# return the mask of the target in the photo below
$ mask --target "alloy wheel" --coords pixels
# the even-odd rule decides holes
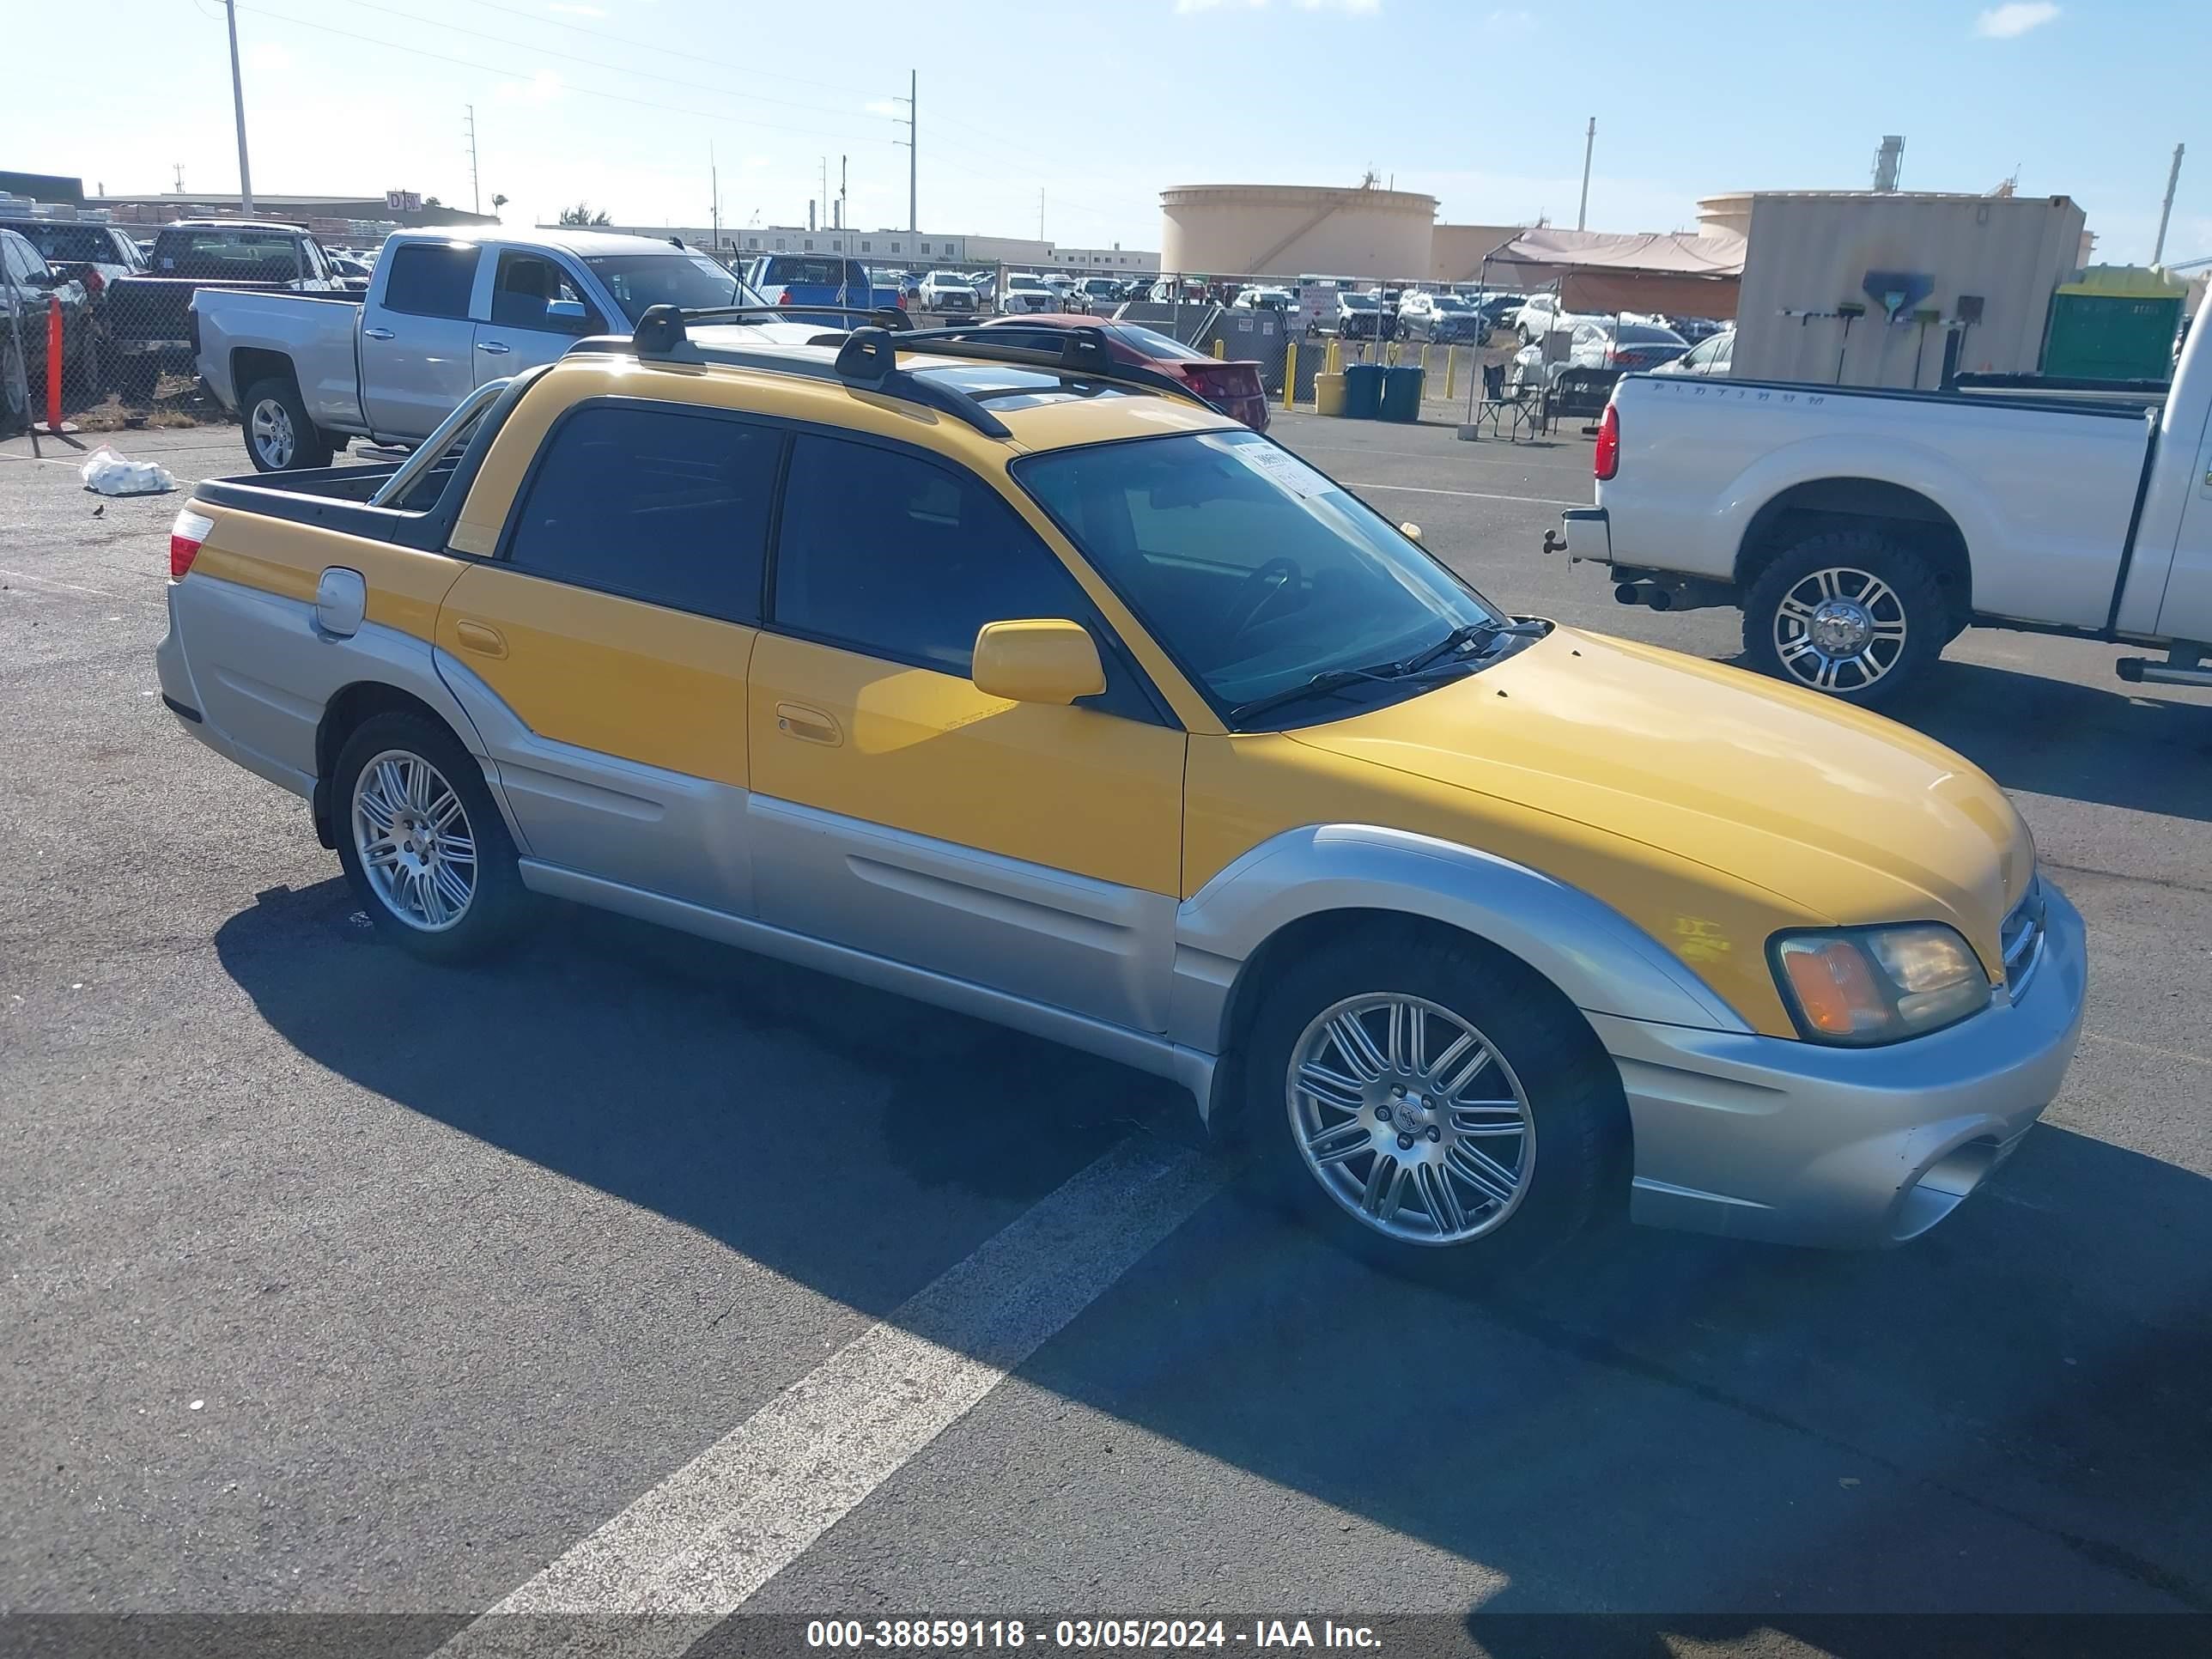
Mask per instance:
[[[278,399],[266,397],[255,404],[250,418],[250,430],[256,452],[271,470],[282,471],[290,464],[296,449],[296,439],[290,413]]]
[[[1528,1190],[1535,1158],[1534,1123],[1528,1097],[1510,1066],[1481,1031],[1443,1006],[1413,995],[1376,993],[1342,1000],[1316,1015],[1293,1047],[1285,1089],[1291,1130],[1308,1169],[1337,1204],[1368,1228],[1400,1242],[1431,1246],[1460,1244],[1494,1231],[1515,1212]]]
[[[477,870],[475,837],[462,799],[444,775],[425,758],[404,750],[387,750],[373,757],[356,775],[350,815],[355,849],[369,886],[391,915],[410,927],[437,933],[455,927],[466,916],[477,896]]]
[[[1893,586],[1869,571],[1848,567],[1832,567],[1808,573],[1783,596],[1772,620],[1773,640],[1778,661],[1794,680],[1823,691],[1860,692],[1875,684],[1892,671],[1905,653],[1909,626],[1904,602]]]

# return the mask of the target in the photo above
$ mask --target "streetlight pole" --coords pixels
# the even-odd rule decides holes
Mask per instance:
[[[1594,115],[1589,118],[1586,137],[1585,161],[1582,183],[1581,197],[1578,207],[1577,228],[1578,232],[1585,229],[1587,204],[1594,149],[1595,120]]]
[[[2155,245],[2151,263],[2155,265],[2160,262],[2185,147],[2178,143],[2173,153],[2168,183],[2163,202]]]
[[[242,84],[235,18],[235,0],[224,0],[228,38],[240,172],[241,214],[250,218],[254,214],[243,104]]]

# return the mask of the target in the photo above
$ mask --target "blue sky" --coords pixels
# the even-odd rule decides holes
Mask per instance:
[[[1490,6],[1482,0],[956,0],[957,27],[923,22],[918,3],[713,3],[711,0],[253,0],[239,7],[255,183],[265,191],[417,190],[467,204],[463,106],[476,105],[483,195],[506,193],[509,221],[535,220],[580,197],[630,222],[704,222],[713,147],[725,226],[803,221],[823,157],[849,156],[852,221],[872,228],[906,222],[908,153],[895,143],[909,69],[921,74],[921,203],[924,228],[1015,234],[1044,234],[1066,245],[1158,246],[1158,190],[1183,182],[1355,182],[1364,167],[1440,198],[1445,219],[1573,222],[1585,118],[1599,118],[1591,228],[1626,230],[1689,226],[1698,196],[1728,189],[1861,187],[1881,133],[1905,133],[1907,188],[1984,191],[2016,173],[2023,193],[2069,193],[2085,206],[2106,258],[2147,258],[2173,143],[2190,143],[2167,258],[2212,256],[2212,119],[2201,76],[2212,51],[2212,5],[2154,0],[2025,3],[1690,0]],[[228,64],[218,0],[101,0],[97,23],[63,4],[28,3],[9,28],[21,63],[70,66],[48,77],[17,73],[0,166],[74,173],[118,190],[165,188],[178,162],[190,187],[235,187]]]

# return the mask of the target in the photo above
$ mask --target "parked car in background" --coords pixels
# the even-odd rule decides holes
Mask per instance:
[[[1570,370],[1601,370],[1623,373],[1654,369],[1684,355],[1690,349],[1677,333],[1656,325],[1628,322],[1611,318],[1577,318],[1562,315],[1555,320],[1571,327],[1571,345],[1566,358],[1547,364],[1541,342],[1524,347],[1513,359],[1508,382],[1516,385],[1555,380]]]
[[[1650,319],[1669,328],[1693,344],[1710,337],[1724,329],[1732,328],[1734,324],[1708,318],[1661,315]]]
[[[1342,291],[1337,295],[1334,331],[1342,339],[1389,338],[1385,324],[1395,322],[1382,312],[1379,295]]]
[[[143,252],[120,228],[103,223],[0,216],[0,228],[19,233],[44,258],[48,266],[63,276],[80,282],[97,303],[106,283],[145,271],[147,265]]]
[[[1097,313],[1109,310],[1121,304],[1121,285],[1113,279],[1101,276],[1078,279],[1069,296],[1070,301],[1079,308],[1089,313]]]
[[[1735,330],[1731,325],[1702,340],[1686,353],[1656,367],[1652,373],[1704,376],[1727,376],[1730,371]]]
[[[1152,304],[1202,304],[1206,302],[1206,283],[1194,277],[1173,278],[1156,279],[1149,288],[1147,297]]]
[[[263,472],[322,466],[354,435],[407,444],[424,438],[478,385],[559,357],[586,336],[629,333],[647,308],[659,303],[702,308],[768,303],[714,258],[656,239],[563,228],[487,233],[441,228],[397,232],[389,240],[364,298],[204,289],[195,299],[191,319],[198,371],[220,404],[240,416],[252,465]],[[770,319],[722,325],[732,340],[800,344],[844,325]]]
[[[365,283],[373,273],[374,262],[350,250],[329,250],[331,262],[335,271],[343,277]]]
[[[14,397],[15,337],[20,331],[22,352],[21,366],[28,394],[29,410],[44,410],[46,400],[50,311],[58,302],[63,323],[63,367],[66,392],[88,397],[100,386],[101,368],[90,297],[84,284],[54,270],[30,241],[15,231],[0,228],[0,382],[6,382],[5,398]]]
[[[1054,312],[1063,309],[1063,302],[1060,295],[1040,278],[1031,274],[1009,272],[1006,278],[1004,289],[999,298],[997,308],[1000,313],[1008,315]]]
[[[269,222],[234,220],[181,221],[161,227],[155,237],[146,272],[112,283],[108,297],[118,388],[127,401],[142,404],[153,397],[160,374],[191,373],[197,352],[190,333],[192,298],[203,288],[333,295],[344,293],[349,281],[336,270],[317,238],[302,228]]]
[[[1457,295],[1417,292],[1402,296],[1396,312],[1400,335],[1403,338],[1440,343],[1480,341],[1485,330],[1473,304]]]
[[[1486,342],[1490,333],[1510,325],[1512,319],[1526,302],[1527,295],[1513,293],[1495,293],[1483,295],[1473,301],[1482,331],[1482,337]]]
[[[1239,291],[1232,302],[1234,307],[1244,309],[1268,309],[1288,312],[1295,303],[1295,297],[1288,289],[1276,286],[1246,286]]]
[[[947,270],[931,270],[922,279],[920,289],[920,302],[923,310],[935,313],[975,313],[982,308],[981,298],[970,278],[964,273]]]
[[[896,308],[902,304],[902,294],[895,285],[877,285],[862,261],[830,255],[773,253],[758,256],[749,261],[740,276],[746,286],[777,305]]]
[[[1569,315],[1555,294],[1538,294],[1528,296],[1510,313],[1510,322],[1524,346],[1533,343],[1559,325],[1560,319]]]
[[[1570,556],[1607,568],[1618,599],[1666,610],[1739,607],[1747,664],[1796,685],[1854,702],[1875,705],[1907,692],[1967,626],[2010,627],[2165,649],[2165,660],[2123,657],[2114,665],[2123,682],[2212,687],[2212,346],[2197,328],[2163,394],[1934,393],[1865,386],[1635,374],[1620,382],[1604,414],[1595,457],[1596,505],[1566,514]]]
[[[1132,323],[1103,321],[1071,313],[992,320],[972,337],[1050,350],[1060,349],[1060,331],[1074,327],[1096,327],[1104,335],[1109,353],[1118,361],[1147,368],[1180,380],[1212,404],[1256,431],[1266,431],[1270,419],[1261,364],[1255,361],[1219,360],[1155,330]]]

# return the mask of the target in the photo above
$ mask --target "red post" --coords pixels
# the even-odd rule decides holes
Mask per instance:
[[[63,311],[59,297],[49,295],[46,365],[47,394],[47,422],[49,431],[58,435],[62,428],[62,391],[64,340]]]

